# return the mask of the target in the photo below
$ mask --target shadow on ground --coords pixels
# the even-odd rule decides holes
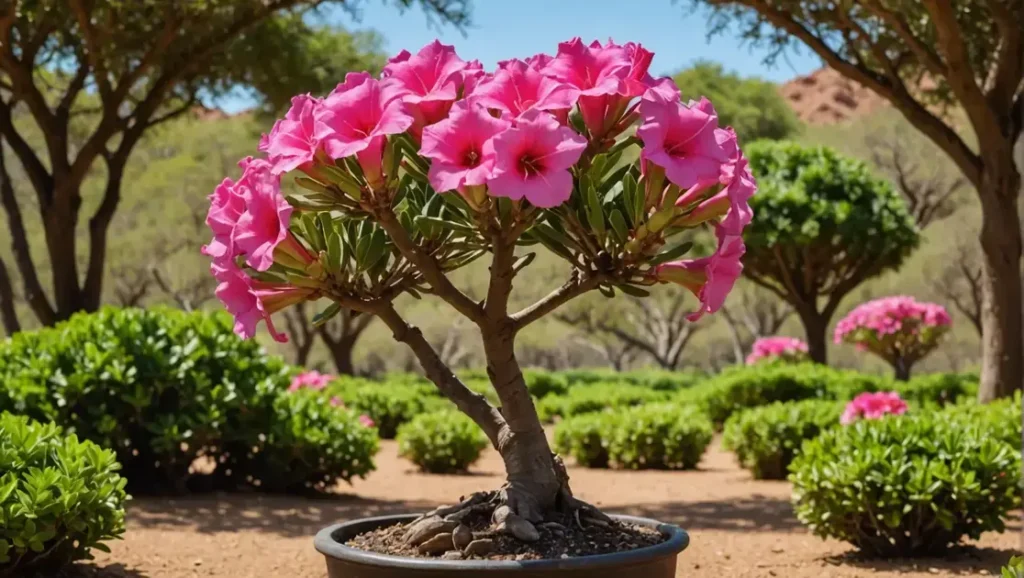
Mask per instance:
[[[316,498],[304,498],[255,494],[222,494],[224,495],[175,498],[142,498],[131,501],[127,514],[129,527],[190,527],[194,532],[207,533],[230,532],[241,530],[257,530],[289,537],[309,537],[324,527],[338,522],[367,517],[420,512],[433,508],[436,504],[412,501],[387,501],[363,498],[350,495],[335,495]]]
[[[994,576],[999,576],[1001,567],[1008,563],[1009,559],[1018,552],[1013,549],[979,548],[967,546],[953,549],[947,555],[940,558],[887,559],[868,558],[856,552],[823,558],[829,564],[855,567],[878,572],[922,572],[956,574],[970,572],[974,575],[983,570]]]
[[[748,498],[730,498],[712,501],[641,504],[611,507],[609,512],[641,516],[679,525],[688,530],[759,531],[805,531],[794,515],[789,500],[755,494]]]
[[[150,575],[135,569],[130,569],[121,564],[116,563],[103,566],[90,565],[84,564],[75,564],[69,569],[60,574],[60,578],[150,578]]]

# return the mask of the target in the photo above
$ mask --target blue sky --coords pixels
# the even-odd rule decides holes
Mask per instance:
[[[697,60],[706,59],[722,63],[726,69],[779,82],[810,72],[821,65],[820,60],[805,50],[780,58],[774,66],[768,67],[761,62],[765,53],[742,44],[735,34],[723,33],[708,40],[706,17],[670,0],[473,0],[472,26],[463,33],[451,26],[428,26],[423,12],[416,7],[401,14],[391,3],[380,0],[364,0],[360,5],[360,21],[339,10],[326,14],[327,21],[350,29],[373,28],[383,35],[387,51],[392,54],[404,48],[414,51],[436,38],[447,44],[453,44],[463,59],[478,59],[488,68],[494,67],[497,61],[513,57],[524,57],[540,52],[555,53],[558,42],[577,36],[587,40],[612,38],[618,42],[637,41],[656,53],[651,73],[659,75],[672,73]],[[231,97],[217,104],[231,112],[250,107],[252,103],[243,97]]]

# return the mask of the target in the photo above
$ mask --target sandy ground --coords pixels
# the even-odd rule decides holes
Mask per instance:
[[[468,476],[437,476],[415,473],[407,462],[398,458],[396,443],[384,441],[377,459],[378,469],[367,479],[339,488],[336,496],[314,499],[239,494],[178,499],[136,499],[131,503],[125,540],[111,544],[112,554],[99,553],[94,565],[82,569],[91,578],[187,578],[211,576],[237,578],[324,578],[324,560],[313,548],[312,536],[322,527],[338,521],[373,515],[416,512],[474,491],[497,488],[501,482],[501,461],[494,452],[487,453]],[[690,532],[692,545],[680,556],[677,576],[691,578],[750,577],[817,578],[972,576],[999,574],[999,569],[1021,545],[1021,523],[1015,518],[1006,534],[986,534],[980,542],[946,560],[872,561],[858,559],[846,544],[813,538],[791,514],[788,483],[754,481],[715,443],[696,472],[625,472],[569,468],[575,494],[612,512],[646,516],[678,524]]]

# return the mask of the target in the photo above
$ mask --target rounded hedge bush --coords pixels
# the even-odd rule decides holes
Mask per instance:
[[[613,383],[599,383],[591,385],[572,387],[566,395],[545,397],[536,404],[541,421],[550,422],[557,418],[565,418],[588,413],[597,412],[611,408],[618,409],[667,400],[667,393],[636,386]]]
[[[979,385],[979,376],[975,373],[933,373],[916,376],[907,381],[897,381],[891,384],[892,390],[896,391],[902,399],[920,407],[937,406],[945,406],[977,397]]]
[[[818,438],[806,442],[790,467],[795,515],[818,536],[847,541],[868,554],[879,556],[910,556],[939,554],[965,537],[976,539],[985,531],[1004,531],[1007,513],[1020,506],[1021,456],[1013,446],[985,434],[982,428],[966,428],[940,416],[927,414],[860,421],[853,425],[825,430]]]
[[[525,370],[523,373],[529,393],[536,399],[542,399],[551,395],[565,395],[568,391],[568,381],[563,377],[557,373],[540,370]]]
[[[423,385],[398,382],[371,383],[362,385],[337,388],[332,384],[325,390],[328,397],[337,397],[347,408],[370,417],[375,423],[381,439],[394,439],[400,426],[422,414],[453,407],[451,403],[439,396],[435,391],[429,393]]]
[[[564,420],[555,427],[554,434],[554,444],[556,452],[573,457],[579,465],[591,468],[604,468],[609,466],[608,440],[617,422],[617,414],[602,412],[578,415]]]
[[[695,469],[713,437],[713,426],[709,419],[699,410],[671,404],[654,404],[629,409],[618,414],[607,442],[609,461],[619,467],[626,469]]]
[[[154,493],[236,488],[261,479],[260,489],[280,492],[316,479],[345,479],[365,472],[366,462],[358,466],[342,465],[333,470],[294,470],[288,480],[278,468],[284,458],[267,459],[270,453],[286,456],[325,452],[336,445],[313,433],[327,416],[343,415],[336,412],[323,413],[311,403],[292,408],[287,388],[293,371],[278,358],[268,356],[254,340],[242,340],[233,334],[231,317],[158,308],[145,310],[105,308],[94,314],[79,314],[51,328],[17,334],[0,346],[0,410],[10,410],[40,421],[55,421],[80,437],[115,450],[132,493]],[[198,457],[217,465],[212,472],[191,467]],[[355,456],[375,447],[362,444],[351,449]],[[345,416],[336,428],[344,429],[351,420]],[[314,448],[311,439],[321,439],[324,444]],[[327,458],[323,464],[339,465]],[[282,436],[283,427],[292,432]]]
[[[986,435],[1002,441],[1016,448],[1022,448],[1022,397],[1019,391],[1014,397],[1001,399],[985,404],[980,404],[972,399],[945,408],[939,415],[956,423],[960,427],[980,428]]]
[[[65,436],[56,425],[37,423],[20,416],[0,413],[0,575],[15,576],[38,574],[53,575],[63,566],[77,560],[92,559],[91,549],[109,551],[103,541],[120,538],[124,531],[124,504],[129,498],[125,492],[126,480],[119,475],[120,467],[113,452],[88,441],[81,441],[73,434]]]
[[[692,388],[678,393],[676,399],[681,403],[698,405],[705,411],[717,427],[721,427],[731,414],[739,410],[773,403],[813,399],[847,400],[864,391],[876,391],[889,388],[891,379],[852,371],[834,369],[814,363],[791,364],[787,363],[772,363],[740,367],[727,371]]]
[[[788,467],[804,441],[814,438],[827,428],[839,426],[839,420],[844,408],[841,402],[822,400],[805,400],[794,402],[778,402],[765,406],[747,409],[732,414],[725,422],[723,440],[724,448],[735,453],[742,467],[751,471],[755,479],[785,479]]]
[[[458,411],[450,410],[419,415],[399,427],[397,438],[400,455],[410,460],[422,470],[431,473],[453,473],[464,472],[480,457],[481,453],[488,445],[488,440],[479,427],[468,417]]]

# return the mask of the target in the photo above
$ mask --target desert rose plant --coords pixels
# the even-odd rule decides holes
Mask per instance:
[[[880,419],[887,415],[901,415],[907,412],[908,406],[896,392],[865,392],[858,395],[847,404],[840,418],[841,424],[848,425],[862,419]]]
[[[856,345],[858,349],[871,352],[888,362],[894,368],[896,379],[909,380],[912,366],[936,348],[941,338],[950,328],[951,320],[945,308],[938,304],[921,302],[906,296],[896,296],[869,301],[858,306],[837,324],[834,335],[835,343],[850,343]]]
[[[775,360],[789,362],[800,362],[808,360],[808,346],[804,341],[794,338],[774,336],[757,339],[753,344],[751,352],[745,360],[748,366],[766,360],[774,361]]]
[[[752,217],[748,202],[756,187],[732,130],[720,126],[710,101],[683,103],[673,82],[647,74],[653,54],[637,44],[586,44],[577,38],[559,45],[557,54],[504,61],[492,73],[459,58],[452,47],[433,42],[416,53],[403,52],[389,62],[380,78],[352,72],[324,99],[302,94],[259,144],[261,156],[240,161],[241,177],[224,180],[212,195],[208,221],[215,237],[204,250],[220,283],[215,293],[236,319],[236,333],[251,338],[262,321],[275,339],[284,340],[270,316],[298,302],[325,299],[329,304],[312,322],[320,325],[343,309],[380,318],[415,354],[432,383],[480,427],[504,460],[508,480],[500,490],[476,495],[423,519],[471,508],[491,512],[494,526],[523,540],[537,540],[536,523],[561,515],[604,521],[604,515],[572,496],[564,467],[550,449],[514,351],[517,333],[569,301],[589,291],[645,296],[656,283],[676,283],[692,291],[698,299],[690,318],[718,311],[741,271],[742,232]],[[393,305],[399,294],[438,297],[479,328],[490,381],[500,400],[500,409],[467,387],[443,362],[418,329],[410,325]],[[520,311],[509,310],[515,276],[532,263],[537,249],[549,249],[572,268],[563,285]],[[472,299],[451,281],[447,274],[485,256],[491,261],[485,299]],[[683,259],[698,235],[714,236],[711,255]],[[406,535],[413,545],[431,533],[425,529]]]

